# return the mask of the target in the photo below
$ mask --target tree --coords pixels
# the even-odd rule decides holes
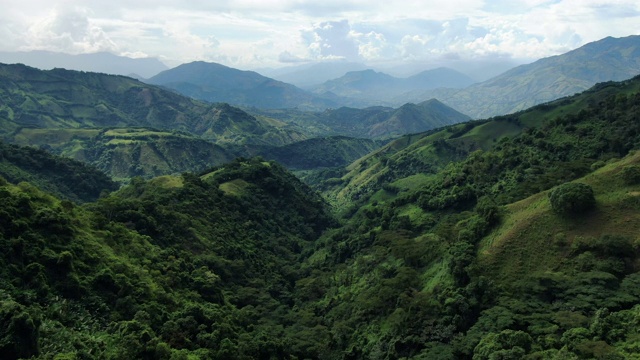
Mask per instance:
[[[568,215],[582,213],[592,209],[595,205],[595,199],[593,189],[589,185],[581,183],[566,183],[557,187],[549,193],[549,197],[552,208],[556,213],[563,215]]]
[[[621,174],[622,178],[626,185],[635,185],[640,184],[640,166],[636,165],[628,165],[630,166],[625,166],[622,170]]]

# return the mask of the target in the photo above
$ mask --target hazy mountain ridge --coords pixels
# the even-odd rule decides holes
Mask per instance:
[[[610,37],[588,44],[564,54],[542,59],[530,64],[519,66],[484,82],[472,85],[460,91],[447,90],[437,90],[411,94],[406,100],[430,98],[434,97],[448,105],[476,119],[506,114],[526,109],[537,104],[543,103],[586,90],[598,82],[609,81],[620,81],[634,76],[640,73],[640,35],[621,38]]]
[[[348,98],[354,98],[371,103],[377,102],[377,105],[399,105],[391,100],[408,92],[441,88],[464,88],[476,82],[464,74],[448,68],[441,67],[436,69],[426,70],[406,78],[399,78],[369,69],[360,71],[352,71],[339,78],[330,80],[311,89],[318,94],[331,93]],[[401,104],[406,103],[399,100]]]
[[[0,63],[14,64],[19,63],[45,70],[49,70],[55,68],[62,68],[72,70],[103,73],[128,76],[137,75],[147,79],[169,68],[156,58],[132,58],[120,56],[105,52],[73,55],[46,51],[30,51],[28,52],[0,52]]]
[[[307,64],[281,68],[277,69],[273,69],[257,70],[257,72],[280,81],[292,84],[301,88],[306,89],[325,82],[342,76],[350,71],[358,71],[367,69],[366,65],[360,63],[346,62],[333,62],[329,61],[312,64]]]
[[[233,105],[252,106],[260,108],[299,108],[313,110],[322,109],[337,105],[333,101],[321,98],[289,84],[266,77],[252,71],[243,71],[215,63],[199,62],[191,62],[163,72],[149,79],[149,83],[168,87],[190,97],[210,102],[226,102]]]
[[[383,139],[409,133],[425,131],[434,128],[467,121],[469,117],[447,106],[436,100],[432,99],[418,104],[406,104],[398,108],[385,107],[381,106],[371,107],[361,109],[348,107],[342,107],[335,109],[328,109],[322,112],[306,112],[294,110],[275,110],[249,109],[250,112],[267,116],[308,129],[313,134],[317,136],[333,136],[337,135],[361,138],[376,139]]]

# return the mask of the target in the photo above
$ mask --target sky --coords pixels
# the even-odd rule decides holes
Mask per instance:
[[[450,60],[504,59],[525,62],[562,53],[608,36],[621,37],[640,34],[640,0],[433,0],[411,1],[347,0],[195,0],[191,1],[163,0],[21,0],[0,0],[0,51],[45,50],[75,54],[105,51],[129,57],[155,57],[170,66],[198,60],[214,62],[242,69],[273,68],[318,61],[344,60],[382,66],[416,62],[435,63]]]

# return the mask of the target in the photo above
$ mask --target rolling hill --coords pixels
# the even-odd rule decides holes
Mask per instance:
[[[36,187],[46,191],[62,199],[68,200],[79,203],[95,201],[101,195],[118,189],[119,185],[103,173],[92,167],[71,159],[50,154],[46,151],[29,147],[22,147],[0,141],[0,178],[4,186],[7,181],[14,184],[23,184],[24,191],[29,191],[29,187]]]
[[[179,174],[185,172],[196,172],[231,161],[236,155],[218,145],[183,132],[172,132],[141,128],[43,129],[24,128],[13,135],[12,140],[15,144],[35,146],[53,153],[90,164],[116,180],[125,182],[136,176],[147,178],[171,174]]]

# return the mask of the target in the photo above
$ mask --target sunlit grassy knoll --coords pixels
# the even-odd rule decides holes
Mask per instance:
[[[184,184],[182,177],[169,175],[165,175],[150,179],[150,183],[156,186],[163,188],[181,188]]]
[[[514,122],[504,121],[491,121],[486,123],[476,126],[458,139],[451,139],[452,142],[470,141],[478,147],[486,150],[490,148],[496,141],[505,136],[513,136],[519,134],[522,130],[522,126]]]
[[[66,144],[76,138],[85,139],[89,139],[95,137],[100,133],[101,129],[48,129],[28,128],[24,128],[15,134],[13,142],[22,145],[36,145],[34,146],[44,145],[57,146]]]
[[[250,184],[244,180],[240,179],[236,179],[231,181],[220,184],[219,188],[227,195],[240,196],[244,194],[246,189]]]
[[[428,183],[433,176],[434,175],[430,175],[423,173],[420,173],[413,175],[397,180],[391,184],[395,186],[402,190],[409,190],[418,188],[423,185]]]
[[[427,293],[433,291],[436,287],[445,286],[449,286],[452,282],[451,276],[449,270],[449,263],[446,259],[442,259],[442,260],[434,262],[422,273],[421,277],[423,285],[422,292]]]

